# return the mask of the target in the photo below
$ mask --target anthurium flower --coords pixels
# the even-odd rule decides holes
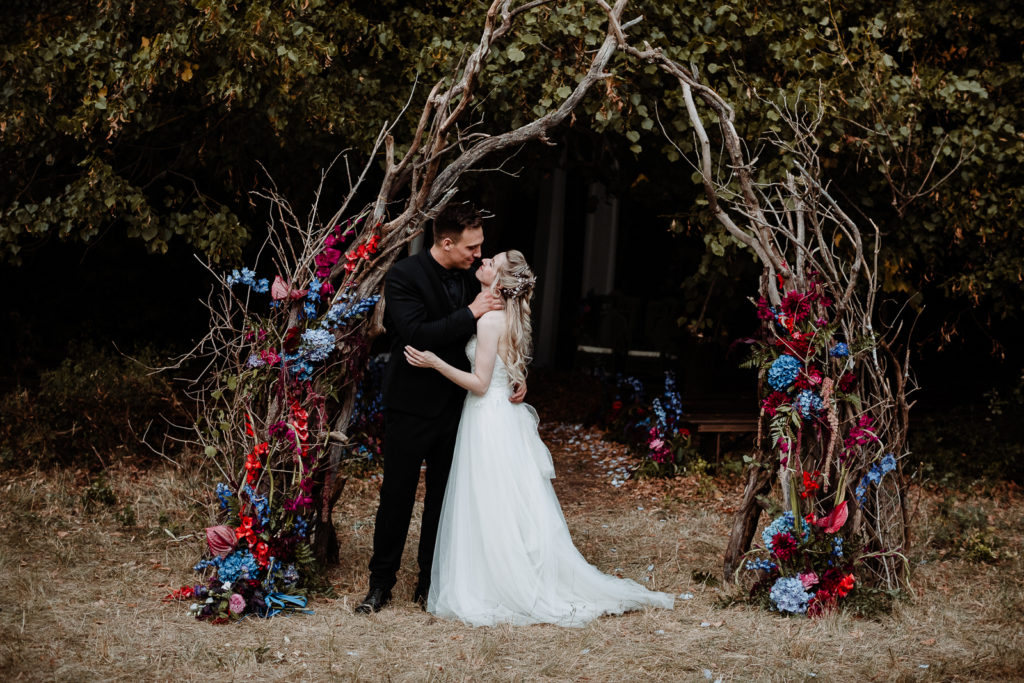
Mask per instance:
[[[828,533],[832,534],[837,532],[845,523],[848,517],[848,512],[847,501],[844,501],[836,506],[830,514],[823,518],[817,521],[817,525],[822,528]]]
[[[236,532],[226,525],[220,525],[206,528],[207,543],[211,554],[217,557],[226,557],[234,548],[237,542]]]

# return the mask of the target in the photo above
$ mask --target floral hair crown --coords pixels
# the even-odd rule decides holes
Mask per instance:
[[[535,278],[526,276],[521,274],[517,274],[513,276],[516,280],[517,284],[513,287],[499,287],[498,292],[505,298],[512,299],[520,297],[526,291],[533,287],[535,283]]]

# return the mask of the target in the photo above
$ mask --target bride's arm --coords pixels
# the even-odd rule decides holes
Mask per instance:
[[[483,395],[489,387],[495,364],[499,338],[504,325],[504,311],[493,311],[482,316],[477,322],[477,342],[474,372],[467,372],[450,365],[431,352],[418,350],[410,346],[405,346],[405,355],[407,362],[416,367],[428,367],[436,369],[445,377],[459,386],[472,392],[477,395]]]

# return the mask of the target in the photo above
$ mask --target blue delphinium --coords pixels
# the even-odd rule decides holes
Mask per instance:
[[[837,358],[845,357],[849,356],[850,351],[848,345],[843,342],[839,342],[834,345],[830,351],[830,356]]]
[[[336,342],[334,335],[328,330],[320,328],[308,329],[302,333],[299,354],[307,360],[311,362],[321,362],[325,360],[335,348]]]
[[[746,569],[752,571],[758,570],[771,571],[775,569],[776,567],[775,563],[765,559],[756,559],[754,560],[747,560],[745,567]]]
[[[322,324],[326,326],[342,326],[347,324],[349,320],[358,318],[371,310],[376,305],[379,300],[379,295],[373,295],[354,303],[342,301],[333,305],[324,317]],[[345,298],[343,294],[342,299]]]
[[[894,470],[896,467],[896,461],[895,456],[891,453],[885,455],[881,461],[881,470],[883,475],[889,472]]]
[[[266,527],[269,523],[270,511],[267,496],[263,495],[258,495],[250,485],[245,485],[242,490],[247,496],[253,507],[256,516],[261,526]]]
[[[663,429],[667,428],[666,413],[659,398],[655,398],[652,402],[652,410],[656,416],[658,425]]]
[[[770,598],[780,612],[789,612],[797,614],[802,614],[806,612],[808,602],[812,596],[804,588],[802,583],[798,578],[782,577],[775,582],[770,592]]]
[[[843,558],[843,539],[839,536],[835,536],[833,539],[833,547],[832,554],[836,557]]]
[[[855,491],[855,496],[862,505],[866,502],[867,491],[870,486],[879,483],[884,475],[892,471],[896,468],[896,458],[892,453],[888,453],[882,458],[881,462],[874,463],[858,484]]]
[[[229,499],[235,495],[230,488],[225,483],[218,483],[216,486],[216,494],[220,502],[220,508],[226,510],[229,506]]]
[[[797,397],[797,405],[800,413],[803,418],[808,419],[822,410],[824,405],[822,399],[810,389],[804,389]]]
[[[268,291],[269,287],[269,282],[265,277],[257,281],[255,277],[255,272],[247,268],[242,268],[241,270],[235,269],[226,278],[227,286],[233,286],[236,284],[244,284],[250,287],[255,291],[259,293],[264,293]]]
[[[295,532],[299,537],[304,538],[307,536],[308,530],[308,521],[303,517],[299,516],[294,519],[294,528]]]
[[[783,391],[795,381],[801,367],[800,361],[793,356],[786,354],[781,354],[772,364],[768,373],[768,381],[772,388],[778,391]]]
[[[320,299],[320,291],[323,283],[318,279],[314,277],[309,283],[308,290],[306,297],[310,302],[318,302]]]
[[[303,315],[307,318],[311,319],[316,317],[316,307],[314,303],[308,301],[303,304]]]

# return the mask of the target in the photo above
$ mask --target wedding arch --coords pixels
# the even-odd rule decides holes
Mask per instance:
[[[408,115],[413,98],[380,132],[364,168],[353,173],[344,154],[324,173],[311,208],[300,212],[272,187],[257,194],[268,206],[268,236],[253,267],[215,275],[218,284],[208,302],[211,330],[188,357],[205,363],[193,390],[200,409],[194,440],[223,476],[216,488],[224,524],[207,530],[212,556],[199,564],[236,577],[243,565],[273,591],[299,586],[319,564],[337,561],[339,549],[331,514],[346,484],[341,465],[354,452],[353,424],[359,420],[360,386],[372,341],[383,332],[383,281],[386,271],[433,216],[458,194],[461,179],[501,153],[535,140],[549,144],[552,131],[573,116],[586,95],[608,78],[612,57],[625,56],[625,65],[656,67],[678,82],[697,144],[694,162],[713,216],[763,264],[758,313],[765,323],[754,353],[765,398],[759,409],[759,429],[724,563],[726,576],[734,576],[751,544],[767,495],[778,481],[784,505],[794,511],[797,529],[844,509],[843,525],[864,544],[874,574],[887,587],[896,587],[907,578],[903,557],[909,538],[900,459],[905,454],[911,380],[899,312],[879,321],[878,228],[863,231],[834,198],[821,171],[814,133],[821,112],[797,103],[773,105],[790,127],[790,135],[771,140],[793,163],[784,178],[761,178],[734,123],[733,107],[690,67],[669,58],[660,47],[632,42],[642,16],[629,17],[629,0],[596,1],[606,24],[605,39],[590,53],[587,68],[557,106],[520,126],[496,133],[482,132],[474,123],[481,73],[519,19],[553,4],[551,0],[492,0],[477,44],[451,75],[431,85],[411,140],[395,141],[396,122]],[[349,192],[338,203],[325,192],[327,174],[345,171]],[[366,192],[371,169],[383,159],[383,176],[367,206],[353,205]],[[811,481],[819,494],[799,509],[798,483]],[[772,392],[790,392],[780,404]]]

